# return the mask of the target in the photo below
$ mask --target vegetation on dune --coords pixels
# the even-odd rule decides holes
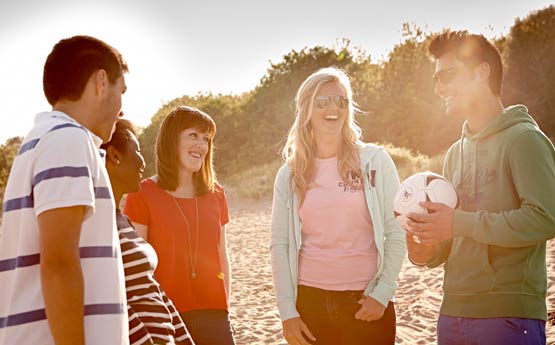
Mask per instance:
[[[352,47],[347,38],[334,47],[317,46],[287,53],[279,62],[272,63],[254,90],[240,95],[200,94],[177,98],[162,106],[152,118],[150,125],[143,129],[140,136],[141,147],[147,163],[147,175],[155,174],[154,153],[156,137],[163,117],[178,105],[194,106],[213,116],[217,126],[215,164],[219,178],[232,196],[256,198],[271,195],[275,173],[281,164],[280,151],[294,117],[294,99],[296,91],[304,79],[319,68],[333,66],[343,69],[350,76],[354,93],[354,99],[362,111],[356,119],[363,129],[364,140],[384,144],[396,163],[401,179],[417,171],[429,170],[441,173],[444,152],[460,135],[461,121],[445,116],[442,101],[434,94],[432,76],[434,66],[426,54],[427,43],[435,33],[426,33],[417,27],[406,24],[400,41],[383,61],[374,61],[361,48]],[[524,103],[543,130],[551,139],[555,138],[555,51],[555,40],[551,37],[555,29],[555,6],[552,5],[521,18],[517,18],[508,35],[496,39],[495,43],[501,52],[505,68],[505,80],[503,88],[503,100],[505,104]],[[0,195],[2,195],[11,163],[22,138],[12,138],[0,147]]]

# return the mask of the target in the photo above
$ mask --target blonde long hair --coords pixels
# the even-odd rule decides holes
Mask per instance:
[[[341,131],[341,138],[338,144],[338,170],[342,179],[348,183],[351,171],[360,175],[360,167],[358,150],[362,143],[360,139],[362,132],[355,120],[354,115],[357,110],[352,98],[352,88],[348,77],[342,70],[332,67],[320,69],[311,75],[303,82],[298,91],[295,99],[296,107],[296,115],[294,123],[290,129],[282,155],[291,171],[296,191],[302,204],[313,177],[316,146],[310,123],[316,95],[323,84],[329,82],[334,82],[344,89],[348,99],[347,116]]]

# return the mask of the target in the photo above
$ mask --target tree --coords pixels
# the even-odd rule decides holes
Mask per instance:
[[[388,60],[382,63],[379,78],[379,88],[375,92],[378,98],[372,109],[373,124],[369,139],[380,142],[389,142],[400,147],[406,147],[430,155],[434,155],[445,150],[452,142],[456,140],[460,131],[460,121],[445,116],[442,100],[434,94],[434,84],[431,77],[434,70],[434,64],[427,56],[427,47],[429,42],[434,34],[425,35],[419,28],[403,24],[403,41],[396,45],[389,55]]]
[[[5,189],[12,164],[16,156],[23,139],[22,137],[12,137],[6,141],[4,145],[0,145],[0,205],[2,207],[2,202],[4,195]],[[0,211],[2,209],[0,206]]]
[[[193,106],[210,115],[216,123],[217,130],[214,142],[215,152],[215,166],[218,173],[228,173],[230,167],[229,163],[235,155],[237,148],[243,145],[248,134],[240,130],[240,120],[242,112],[242,106],[251,96],[247,93],[238,96],[232,95],[214,95],[209,93],[207,94],[198,94],[192,97],[184,96],[173,100],[163,105],[153,117],[150,125],[143,129],[139,139],[143,156],[146,162],[145,175],[150,176],[156,174],[155,157],[155,148],[156,140],[162,121],[167,114],[177,107],[183,105]]]
[[[504,43],[503,58],[506,70],[503,90],[504,100],[507,104],[522,103],[526,105],[537,121],[542,129],[552,140],[555,136],[555,44],[553,34],[555,30],[555,6],[552,5],[541,10],[533,12],[523,19],[517,18],[507,38]]]
[[[281,62],[273,63],[254,91],[250,100],[245,106],[243,121],[245,131],[249,133],[247,141],[239,154],[239,163],[244,164],[264,164],[276,160],[283,145],[288,131],[294,120],[295,114],[295,106],[294,102],[297,90],[306,78],[320,68],[334,66],[342,69],[353,78],[360,71],[368,70],[369,59],[360,51],[353,53],[348,40],[344,40],[339,48],[331,48],[319,46],[311,48],[305,48],[300,51],[293,50],[284,56]],[[357,80],[352,83],[357,87],[361,87],[365,85],[363,80]],[[358,88],[355,92],[355,96],[359,96],[365,93]]]

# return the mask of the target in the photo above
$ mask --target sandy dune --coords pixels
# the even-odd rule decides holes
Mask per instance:
[[[232,222],[227,227],[228,243],[233,274],[231,309],[232,320],[238,345],[255,344],[286,344],[281,334],[281,323],[279,319],[272,287],[268,245],[269,241],[271,205],[270,201],[238,201],[230,200]],[[442,269],[426,270],[414,266],[406,261],[400,277],[399,288],[396,297],[397,325],[397,344],[435,344],[436,322],[441,296]],[[551,312],[555,312],[555,240],[548,243],[548,307]],[[547,325],[547,344],[555,344],[555,325]]]

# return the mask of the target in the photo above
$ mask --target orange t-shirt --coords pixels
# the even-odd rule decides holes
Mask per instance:
[[[196,241],[197,233],[197,223],[194,198],[176,198],[178,204],[190,225],[189,229],[172,196],[150,179],[146,179],[141,182],[141,191],[127,195],[124,212],[134,222],[148,226],[148,242],[155,248],[159,261],[155,276],[163,289],[173,302],[179,312],[203,309],[214,309],[227,310],[228,304],[219,253],[222,227],[229,222],[228,210],[224,189],[217,184],[215,191],[198,197],[198,216],[200,220],[198,227],[198,242]],[[191,247],[196,277],[191,278],[192,268],[190,249]],[[199,243],[195,262],[195,246]],[[191,241],[189,246],[189,236]]]

